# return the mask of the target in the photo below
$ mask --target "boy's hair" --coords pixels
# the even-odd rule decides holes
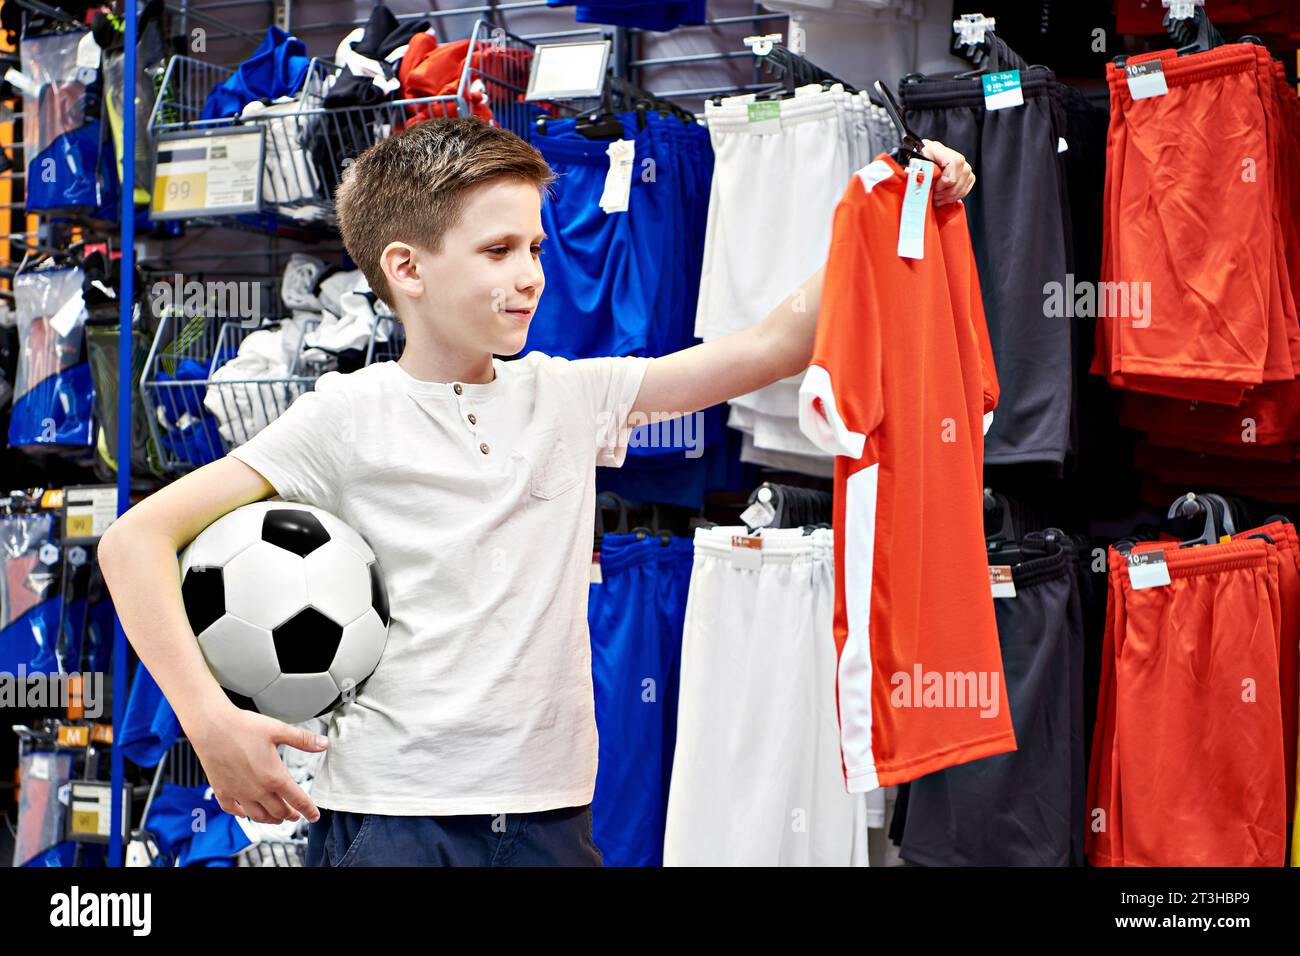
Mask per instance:
[[[405,242],[435,254],[440,253],[444,235],[459,219],[468,187],[504,176],[535,184],[545,197],[556,175],[536,148],[508,130],[489,125],[476,116],[424,120],[364,150],[347,166],[336,192],[336,212],[345,248],[366,277],[372,291],[396,311],[389,287],[380,265],[380,253],[393,241]]]

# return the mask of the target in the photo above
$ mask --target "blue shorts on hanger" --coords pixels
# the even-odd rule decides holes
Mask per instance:
[[[671,765],[675,744],[677,696],[682,635],[693,552],[692,539],[673,536],[666,547],[657,536],[640,540],[636,534],[605,534],[602,541],[600,563],[603,582],[590,585],[588,612],[597,723],[600,740],[598,771],[592,806],[593,836],[608,866],[662,866],[663,840]]]

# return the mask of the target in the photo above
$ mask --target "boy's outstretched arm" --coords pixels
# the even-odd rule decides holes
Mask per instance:
[[[685,415],[742,395],[803,371],[811,360],[825,268],[821,268],[804,282],[761,322],[747,330],[687,348],[652,361],[647,369],[632,411],[663,416]]]
[[[747,393],[803,371],[811,361],[825,271],[825,265],[806,280],[758,324],[750,329],[691,347],[654,360],[647,369],[632,412],[663,417],[688,414]],[[940,143],[926,140],[925,154],[937,164],[933,201],[939,205],[964,199],[976,180],[964,156]]]

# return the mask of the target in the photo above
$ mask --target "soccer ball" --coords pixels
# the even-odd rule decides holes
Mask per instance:
[[[377,665],[386,643],[389,610],[384,581],[374,552],[357,532],[328,511],[300,503],[261,501],[238,508],[205,528],[183,552],[181,559],[182,593],[187,616],[212,674],[237,705],[293,724],[324,715],[358,694]]]

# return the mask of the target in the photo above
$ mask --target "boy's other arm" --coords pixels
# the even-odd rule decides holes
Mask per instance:
[[[227,698],[207,666],[184,609],[177,553],[214,521],[237,508],[274,495],[277,491],[257,470],[228,455],[172,482],[129,509],[111,525],[99,544],[99,562],[126,636],[173,708],[202,763],[222,810],[270,824],[297,817],[297,811],[314,820],[319,813],[307,794],[294,783],[274,747],[283,742],[305,751],[322,751],[326,739],[260,714],[239,709]]]
[[[650,362],[632,411],[667,416],[688,414],[753,391],[803,371],[811,361],[825,270],[824,266],[806,280],[758,324],[746,330],[687,348]]]

